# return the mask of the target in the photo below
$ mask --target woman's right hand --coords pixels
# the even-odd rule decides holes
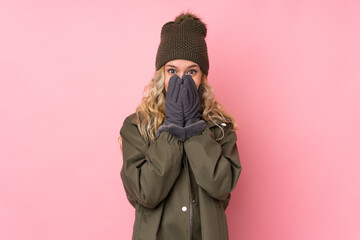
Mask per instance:
[[[164,120],[165,125],[175,124],[176,125],[182,127],[184,126],[184,117],[183,108],[180,95],[179,93],[183,83],[183,79],[182,79],[177,75],[176,74],[171,77],[170,78],[168,88],[166,93],[165,112],[165,122]]]
[[[157,137],[159,137],[161,132],[166,131],[177,138],[180,141],[184,141],[186,138],[186,134],[184,126],[184,114],[182,100],[180,96],[180,92],[183,92],[184,85],[183,84],[183,80],[179,76],[175,74],[170,78],[166,94],[165,107],[165,117],[164,124],[159,127],[156,132]]]

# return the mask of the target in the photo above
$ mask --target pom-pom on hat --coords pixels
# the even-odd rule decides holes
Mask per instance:
[[[192,61],[198,64],[205,75],[208,75],[209,63],[207,48],[205,38],[207,34],[207,27],[197,16],[189,12],[182,13],[176,17],[174,21],[170,21],[164,24],[161,31],[161,41],[158,48],[155,66],[157,71],[158,70],[169,61],[176,59],[184,59]]]

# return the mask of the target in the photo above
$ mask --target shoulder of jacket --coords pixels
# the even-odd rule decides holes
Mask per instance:
[[[126,117],[120,130],[120,136],[127,140],[127,142],[134,146],[137,149],[143,152],[145,151],[146,147],[146,143],[139,132],[137,120],[137,116],[136,112],[134,112]]]
[[[136,126],[138,126],[141,121],[143,120],[143,116],[141,112],[138,112],[138,116],[136,112],[133,112],[133,113],[129,115],[125,118],[124,122],[127,121],[127,122],[132,124]],[[139,115],[139,120],[138,118]]]
[[[134,113],[133,113],[129,115],[125,118],[124,122],[126,122],[126,121],[135,125],[138,125],[137,120],[137,116],[135,111]]]
[[[125,117],[125,118],[119,132],[120,134],[121,135],[122,135],[130,129],[132,129],[132,126],[135,126],[137,129],[137,116],[135,112],[131,114]]]

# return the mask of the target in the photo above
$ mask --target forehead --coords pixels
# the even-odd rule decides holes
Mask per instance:
[[[177,59],[169,61],[165,64],[165,66],[170,67],[186,68],[189,67],[198,67],[200,66],[196,63],[192,61],[183,59]]]

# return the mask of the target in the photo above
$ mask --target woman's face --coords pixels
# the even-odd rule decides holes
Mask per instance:
[[[165,64],[165,90],[167,91],[169,81],[171,76],[175,74],[182,78],[184,74],[190,75],[193,79],[198,90],[199,84],[200,86],[201,80],[202,72],[199,66],[199,65],[194,62],[188,60],[180,59],[176,59],[171,61],[170,61]]]

